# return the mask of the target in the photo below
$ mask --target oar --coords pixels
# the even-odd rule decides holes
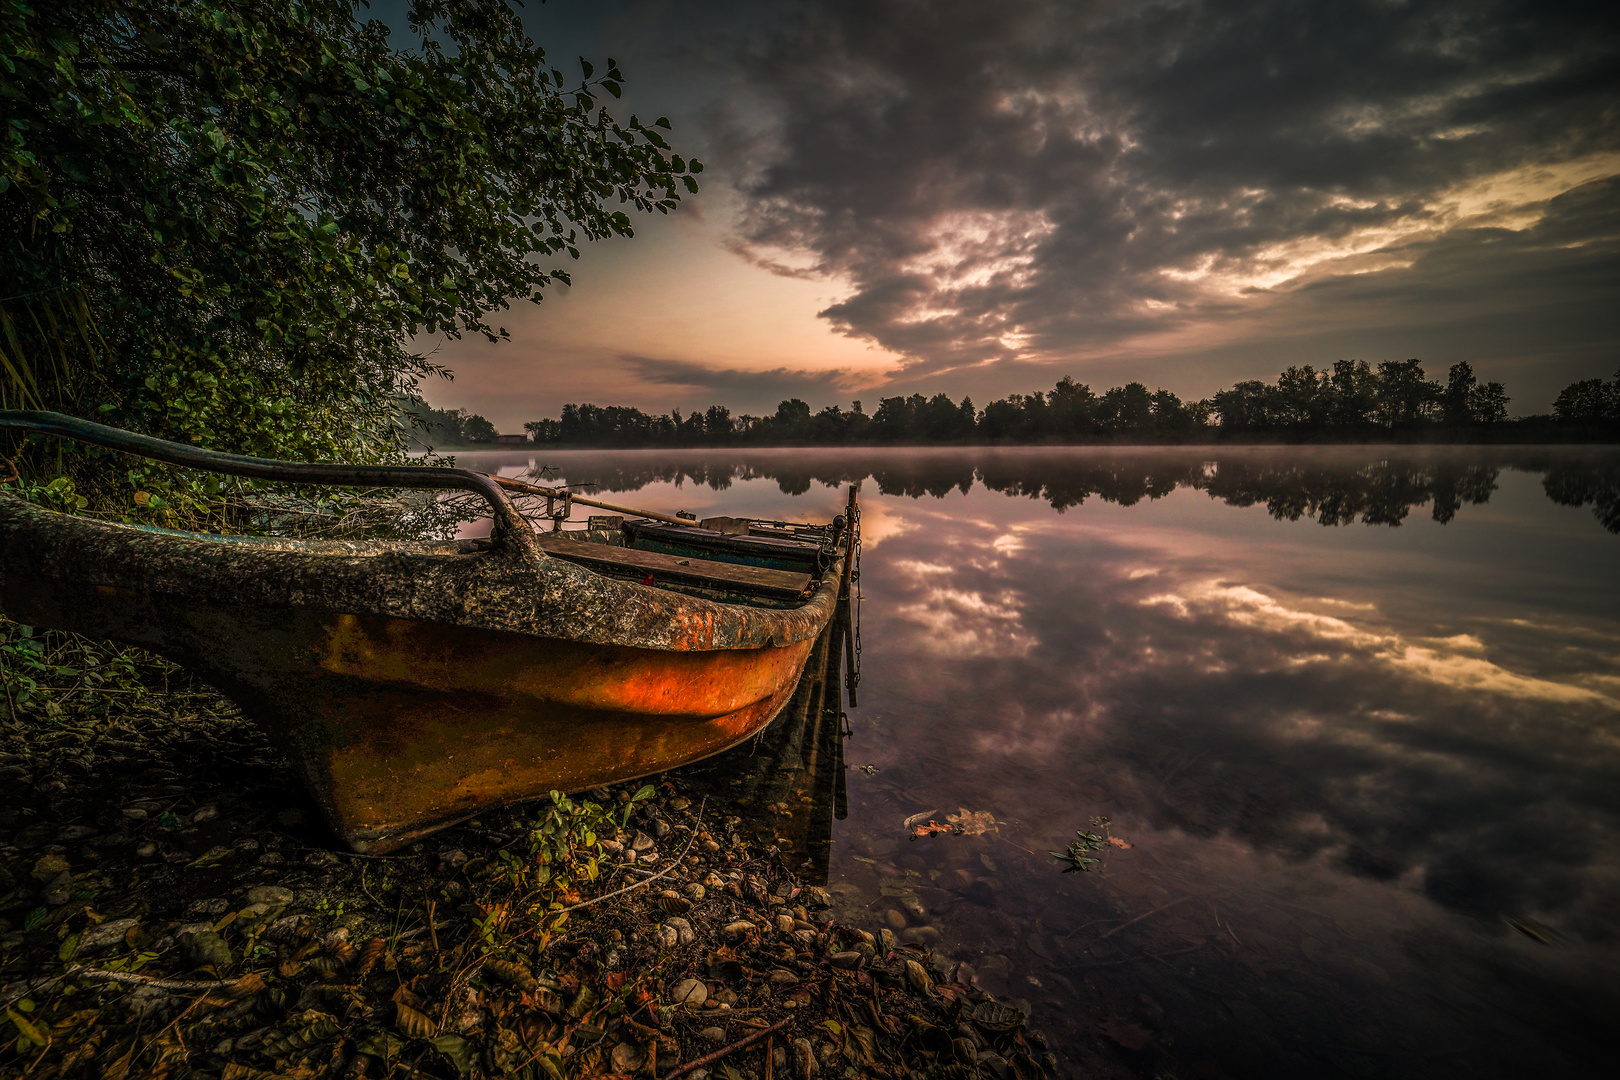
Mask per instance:
[[[697,522],[652,511],[627,507],[590,498],[559,490],[531,484],[513,479],[491,475],[491,479],[503,488],[551,498],[565,498],[573,502],[626,515],[648,518],[685,527],[695,527]]]

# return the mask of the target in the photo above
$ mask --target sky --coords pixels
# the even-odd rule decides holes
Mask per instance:
[[[1460,360],[1508,387],[1511,414],[1545,413],[1564,384],[1620,370],[1620,5],[1549,0],[1276,0],[884,0],[729,3],[712,0],[530,0],[524,23],[555,64],[615,58],[629,81],[614,115],[670,116],[676,150],[703,160],[702,190],[667,217],[638,218],[635,237],[594,243],[539,306],[520,303],[500,318],[510,341],[418,339],[456,379],[423,387],[434,406],[471,408],[510,432],[571,402],[632,405],[654,412],[727,404],[735,413],[768,413],[790,395],[821,406],[918,392],[988,400],[1047,388],[1067,374],[1099,391],[1133,379],[1195,400],[1243,378],[1271,379],[1287,365],[1420,358],[1432,379]]]

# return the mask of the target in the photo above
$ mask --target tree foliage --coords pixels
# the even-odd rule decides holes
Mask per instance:
[[[507,0],[413,0],[407,48],[382,23],[359,21],[354,0],[0,0],[0,261],[4,407],[51,407],[162,436],[243,452],[318,460],[380,460],[399,449],[392,421],[396,394],[440,370],[406,345],[416,333],[506,335],[494,316],[513,299],[536,301],[584,241],[633,234],[630,212],[670,211],[702,167],[675,154],[659,131],[668,122],[615,121],[599,99],[620,95],[623,75],[611,59],[600,75],[582,59],[579,78],[550,65]]]
[[[1620,425],[1620,370],[1617,370],[1613,380],[1607,383],[1600,379],[1580,380],[1565,387],[1554,402],[1554,414],[1561,423],[1592,425]]]

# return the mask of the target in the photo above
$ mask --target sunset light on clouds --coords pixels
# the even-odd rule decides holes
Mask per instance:
[[[520,304],[503,319],[511,341],[419,341],[458,377],[423,389],[433,403],[482,411],[506,431],[576,400],[685,410],[717,402],[760,414],[790,395],[821,405],[919,391],[987,399],[1047,387],[1066,373],[1099,389],[1134,378],[1195,399],[1242,378],[1268,378],[1289,364],[1419,357],[1433,375],[1461,359],[1510,387],[1514,413],[1542,412],[1567,381],[1610,375],[1619,362],[1620,30],[1612,5],[1455,2],[1220,3],[870,2],[749,5],[554,1],[525,13],[530,32],[563,68],[578,54],[618,59],[630,81],[616,114],[670,115],[676,149],[704,160],[703,189],[667,219],[636,221],[637,237],[593,246],[540,307]]]

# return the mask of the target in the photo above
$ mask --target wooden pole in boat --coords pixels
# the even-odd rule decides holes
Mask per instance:
[[[490,476],[496,483],[505,489],[560,499],[565,493],[572,502],[617,513],[647,518],[686,527],[695,527],[697,522],[651,511],[627,507],[593,499],[579,495],[503,477]]]
[[[855,628],[853,614],[855,599],[854,590],[859,586],[853,582],[853,568],[855,559],[859,525],[858,487],[851,483],[846,514],[846,554],[841,591],[843,597],[844,641],[847,695],[850,708],[858,707],[856,687]]]

